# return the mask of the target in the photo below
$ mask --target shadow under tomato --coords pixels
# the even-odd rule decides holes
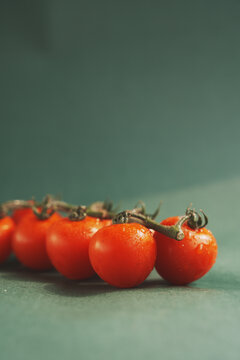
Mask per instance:
[[[0,276],[2,279],[26,282],[54,282],[55,280],[59,275],[54,269],[47,271],[42,272],[38,271],[31,270],[27,268],[20,264],[16,258],[11,258],[10,260],[0,266]]]
[[[119,290],[113,287],[112,287],[104,282],[100,279],[91,280],[91,281],[87,280],[81,281],[73,281],[63,278],[62,279],[54,283],[49,284],[45,285],[44,289],[49,293],[60,296],[67,297],[83,297],[94,296],[102,294],[111,293]]]
[[[48,284],[44,287],[46,291],[56,295],[67,297],[81,297],[96,296],[102,294],[122,292],[137,292],[144,289],[155,289],[156,291],[160,291],[166,289],[172,288],[172,286],[160,278],[158,279],[149,279],[137,287],[124,289],[115,287],[108,284],[99,278],[97,279],[91,278],[93,279],[82,281],[73,281],[65,279],[60,280],[50,284]]]
[[[146,281],[136,288],[124,289],[117,288],[110,285],[105,282],[96,275],[86,280],[78,281],[70,280],[64,277],[53,269],[51,270],[42,272],[38,271],[34,271],[24,267],[18,262],[16,258],[13,257],[0,267],[0,275],[2,279],[23,282],[33,282],[45,284],[44,289],[49,293],[66,297],[78,297],[95,296],[100,294],[104,294],[112,292],[126,292],[137,291],[143,289],[149,289],[170,288],[171,286],[157,275],[156,278],[150,276]]]
[[[9,259],[0,265],[0,274],[3,273],[13,272],[17,271],[22,267],[21,265],[14,255],[11,255]]]
[[[81,281],[75,281],[67,279],[54,270],[43,272],[33,271],[26,268],[21,265],[14,256],[11,256],[9,260],[0,266],[0,278],[7,280],[11,280],[23,282],[33,282],[45,284],[43,288],[45,290],[49,293],[66,297],[81,297],[94,296],[102,294],[121,292],[137,292],[145,289],[149,292],[163,292],[167,291],[170,293],[195,291],[207,292],[240,291],[240,281],[238,276],[234,273],[214,271],[201,279],[187,286],[176,286],[172,285],[160,278],[155,270],[140,286],[128,289],[122,289],[111,286],[104,282],[96,275],[89,279]]]
[[[49,283],[55,284],[62,283],[70,283],[74,286],[77,282],[69,280],[65,278],[54,269],[42,272],[43,271],[35,271],[24,267],[18,263],[16,265],[7,267],[4,270],[0,269],[0,277],[6,280],[11,280],[23,282]],[[93,277],[87,280],[83,280],[82,282],[95,283],[93,282],[103,281],[95,274]]]
[[[175,295],[178,293],[184,294],[185,293],[189,294],[189,292],[193,293],[197,292],[215,295],[217,293],[236,291],[240,291],[239,281],[238,276],[232,273],[224,275],[224,274],[216,272],[211,273],[207,277],[188,285],[182,286],[176,286],[169,283],[161,278],[155,272],[139,286],[134,288],[122,289],[111,286],[106,283],[97,277],[83,281],[73,281],[60,277],[55,281],[47,284],[44,288],[46,291],[56,295],[67,297],[79,297],[96,296],[102,294],[122,292],[127,293],[133,292],[136,294],[145,289],[149,293],[157,293],[167,292],[171,295]]]

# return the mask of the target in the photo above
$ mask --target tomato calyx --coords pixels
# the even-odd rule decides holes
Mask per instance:
[[[68,217],[72,221],[80,221],[85,219],[87,215],[87,207],[85,206],[75,206],[77,207],[73,207]]]
[[[78,206],[73,206],[75,205],[69,206],[69,205],[65,203],[66,207],[62,202],[62,208],[57,208],[68,213],[69,214],[68,216],[71,221],[80,221],[84,219],[88,216],[103,219],[111,219],[115,217],[117,212],[117,210],[113,208],[113,203],[108,201],[102,202],[98,201],[100,202],[95,202],[89,206],[82,205]]]
[[[113,203],[108,201],[102,202],[95,202],[89,206],[81,205],[72,205],[60,200],[56,199],[49,195],[47,195],[41,204],[33,207],[33,211],[38,218],[42,219],[46,219],[50,217],[54,212],[62,212],[66,213],[71,221],[79,221],[83,220],[88,216],[94,217],[102,219],[112,219],[117,213],[116,209],[113,209]]]
[[[155,213],[149,214],[146,211],[146,206],[144,202],[140,200],[141,201],[138,201],[134,208],[129,212],[133,212],[135,214],[139,214],[144,216],[153,220],[159,215],[161,206],[162,205],[162,201],[161,200],[158,206],[154,212]]]
[[[115,216],[113,220],[113,224],[119,224],[136,222],[150,229],[157,231],[162,234],[174,239],[180,241],[184,239],[184,233],[182,228],[183,224],[187,222],[188,226],[195,230],[202,228],[206,226],[208,222],[208,218],[204,212],[200,209],[202,216],[193,209],[187,208],[184,216],[182,216],[176,224],[171,226],[164,225],[157,222],[152,218],[142,213],[131,210],[133,211],[128,210],[121,212]]]
[[[53,206],[54,198],[50,195],[46,195],[43,199],[41,203],[38,203],[34,202],[32,209],[33,213],[37,216],[37,218],[41,220],[45,220],[49,218],[54,214],[55,210]]]
[[[208,218],[204,211],[201,208],[200,211],[202,215],[202,216],[198,213],[194,210],[196,209],[187,208],[185,216],[189,216],[188,222],[188,226],[192,228],[193,229],[200,229],[205,227],[208,223]]]

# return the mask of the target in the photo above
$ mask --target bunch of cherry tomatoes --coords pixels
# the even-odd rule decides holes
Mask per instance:
[[[32,270],[45,271],[53,267],[64,276],[70,279],[77,280],[87,279],[97,273],[99,277],[111,285],[122,288],[134,287],[142,283],[155,267],[160,276],[171,283],[177,285],[182,285],[190,283],[200,278],[208,272],[215,262],[217,254],[217,243],[212,233],[205,227],[208,220],[204,213],[199,214],[195,210],[188,208],[184,216],[170,217],[159,223],[154,220],[159,211],[152,215],[147,215],[143,203],[130,210],[118,213],[114,210],[111,203],[95,203],[88,207],[71,205],[47,195],[40,204],[35,201],[13,200],[0,205],[0,263],[4,262],[12,251],[22,264]]]

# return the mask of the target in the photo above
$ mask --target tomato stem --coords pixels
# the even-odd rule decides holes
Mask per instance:
[[[135,211],[124,211],[120,213],[113,219],[113,223],[116,224],[137,222],[145,226],[150,229],[160,232],[162,234],[179,241],[184,239],[184,233],[182,229],[182,225],[187,221],[189,226],[194,229],[198,229],[207,225],[208,219],[205,213],[201,210],[200,210],[204,217],[203,221],[201,217],[195,210],[188,208],[185,213],[175,225],[169,226],[164,225],[157,222],[151,218]]]
[[[53,213],[57,211],[62,212],[68,214],[69,218],[74,221],[78,221],[83,219],[87,216],[96,217],[103,219],[111,219],[117,214],[117,209],[113,209],[113,205],[111,201],[100,202],[96,202],[87,207],[83,205],[73,205],[57,199],[50,195],[46,195],[42,201],[43,202],[37,202],[34,200],[13,200],[5,202],[0,205],[0,218],[7,216],[10,213],[17,209],[28,208],[32,208],[33,212],[39,219],[43,220],[49,218]]]
[[[169,237],[177,240],[181,240],[184,238],[184,234],[181,228],[181,223],[173,226],[169,226],[163,225],[148,217],[142,214],[137,213],[133,211],[124,211],[120,213],[113,219],[113,224],[129,223],[136,222],[141,224],[145,226],[150,229],[152,229],[161,233]],[[187,216],[187,219],[184,219],[184,223],[188,218]]]
[[[17,209],[27,208],[31,208],[33,203],[33,201],[31,200],[11,200],[0,204],[0,218],[2,218],[6,216],[11,212]]]
[[[74,221],[78,221],[83,220],[86,216],[97,217],[104,219],[110,219],[114,217],[117,213],[112,209],[112,205],[108,202],[97,202],[92,204],[88,207],[84,205],[72,205],[67,203],[63,201],[57,200],[48,195],[43,201],[40,207],[40,211],[37,206],[33,206],[33,210],[36,215],[41,219],[45,219],[51,216],[55,211],[63,212],[68,214],[70,220]]]
[[[188,226],[194,229],[199,229],[205,227],[208,222],[208,218],[204,212],[200,209],[201,215],[191,208],[187,208],[186,212],[174,226],[167,226],[159,223],[154,220],[159,213],[161,202],[154,213],[152,215],[146,214],[146,208],[144,203],[140,201],[138,202],[133,210],[127,210],[116,214],[117,209],[113,209],[113,205],[111,201],[100,202],[96,202],[87,207],[83,205],[72,205],[57,199],[50,195],[46,195],[42,201],[37,203],[34,199],[30,200],[13,200],[0,204],[0,218],[4,217],[14,210],[24,208],[31,208],[37,217],[42,220],[49,218],[55,211],[67,213],[70,220],[75,221],[83,220],[86,216],[97,217],[101,219],[113,219],[113,223],[124,223],[137,222],[149,228],[159,232],[171,238],[178,240],[182,240],[184,237],[182,226],[187,220]]]
[[[87,216],[96,217],[103,219],[112,219],[116,214],[116,212],[110,209],[110,207],[108,211],[105,207],[105,203],[103,202],[98,202],[94,203],[87,207],[88,206],[80,205],[81,206],[71,205],[64,202],[54,202],[53,206],[54,206],[55,211],[61,211],[66,213],[69,214],[69,219],[73,221],[77,221],[82,220]]]

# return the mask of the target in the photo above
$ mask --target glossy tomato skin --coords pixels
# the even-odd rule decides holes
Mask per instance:
[[[90,240],[95,233],[104,226],[111,224],[112,220],[101,220],[97,218],[87,216],[85,219],[78,221],[72,221],[67,218],[65,218],[52,225],[47,234],[47,249],[48,255],[53,265],[61,274],[70,279],[75,280],[83,280],[92,277],[95,273],[91,265],[89,258],[89,244]]]
[[[33,213],[26,214],[17,226],[15,231],[13,235],[12,246],[14,252],[19,261],[24,265],[29,268],[35,270],[47,270],[53,267],[52,266],[46,250],[46,235],[49,228],[54,222],[58,221],[62,218],[58,213],[54,213],[49,219],[41,220],[36,217]]]
[[[152,270],[154,266],[156,258],[156,243],[150,231],[145,227],[136,223],[130,223],[128,224],[115,224],[101,229],[95,234],[90,242],[89,250],[90,260],[93,267],[97,274],[106,282],[114,286],[122,288],[127,288],[134,287],[140,284],[145,280]]]
[[[186,285],[202,277],[209,271],[216,261],[217,253],[217,245],[215,237],[213,235],[209,230],[205,228],[193,230],[184,222],[183,231],[185,236],[183,240],[177,241],[161,234],[155,231],[154,238],[156,239],[157,247],[157,252],[156,269],[162,278],[175,285]],[[171,217],[163,220],[161,224],[170,226],[176,224],[180,217]]]
[[[0,219],[0,263],[4,262],[9,256],[11,252],[11,246],[12,236],[14,232],[15,226],[14,221],[8,216],[6,216]]]

